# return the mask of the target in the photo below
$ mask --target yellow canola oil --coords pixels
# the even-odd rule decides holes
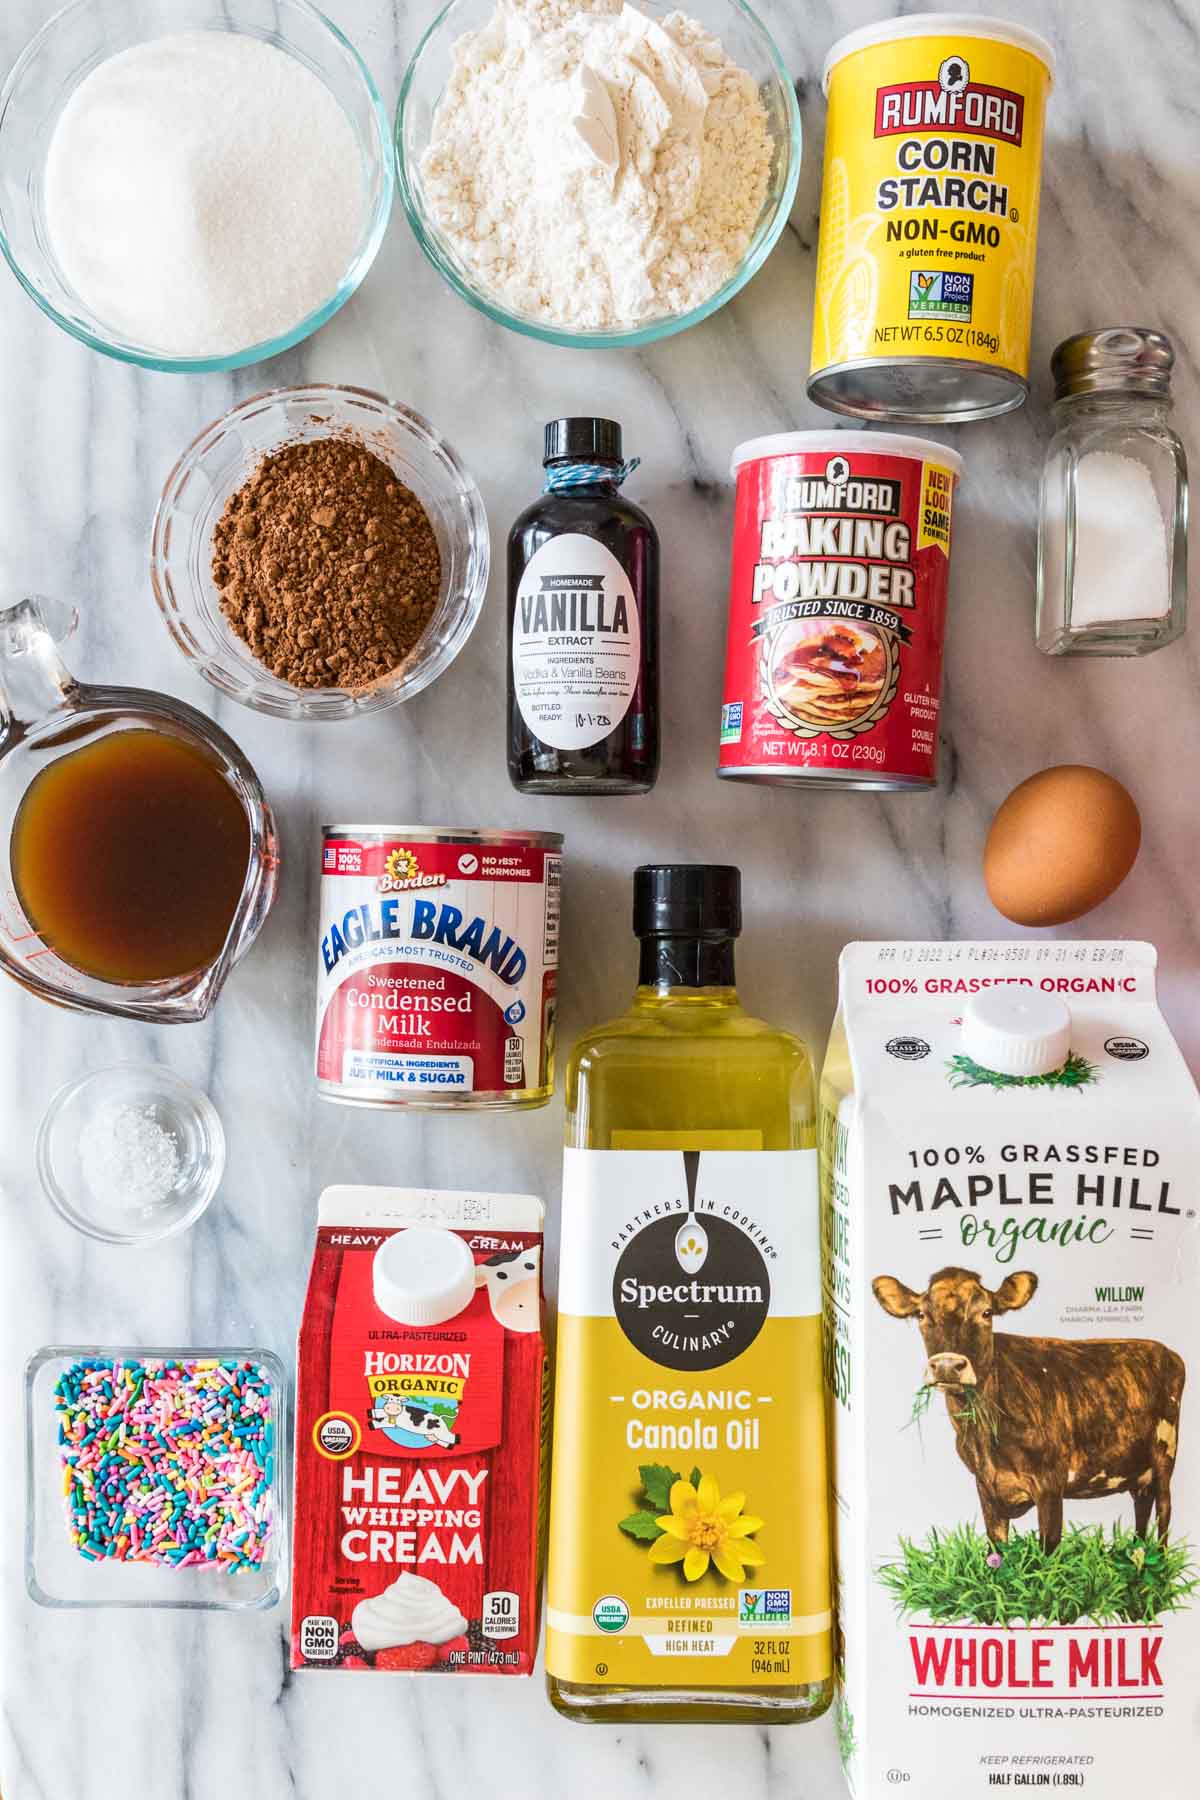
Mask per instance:
[[[1045,109],[1053,75],[1053,51],[1036,33],[1003,21],[961,14],[927,14],[864,27],[839,40],[826,59],[823,81],[828,105],[809,397],[834,411],[857,417],[938,424],[994,416],[1021,405],[1027,391]]]
[[[584,1035],[569,1061],[549,1560],[546,1662],[551,1703],[570,1718],[597,1721],[797,1722],[819,1715],[832,1699],[831,1609],[822,1379],[813,1073],[805,1044],[743,1011],[733,981],[732,946],[740,918],[737,870],[674,865],[636,871],[635,928],[643,939],[640,983],[628,1012]]]

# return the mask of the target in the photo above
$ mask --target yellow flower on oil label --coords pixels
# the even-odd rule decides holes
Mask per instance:
[[[739,1491],[722,1498],[717,1482],[710,1476],[702,1476],[697,1485],[681,1479],[672,1484],[669,1495],[670,1510],[655,1520],[662,1533],[649,1547],[649,1561],[658,1566],[681,1564],[686,1581],[698,1581],[712,1565],[730,1582],[743,1582],[746,1568],[760,1565],[767,1559],[751,1535],[763,1526],[762,1518],[744,1513],[746,1495]]]

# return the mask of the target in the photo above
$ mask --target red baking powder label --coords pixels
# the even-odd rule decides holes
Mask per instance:
[[[529,1674],[535,1660],[547,1393],[541,1294],[541,1205],[530,1196],[341,1187],[321,1196],[317,1238],[298,1346],[291,1664],[294,1669],[456,1673]],[[432,1310],[436,1323],[413,1325],[382,1308],[375,1259],[395,1255],[392,1239],[408,1234],[415,1304]],[[460,1292],[443,1277],[457,1263]]]
[[[850,784],[931,785],[935,780],[953,498],[956,476],[948,461],[905,454],[838,450],[835,438],[820,448],[765,454],[738,467],[719,772],[785,781],[806,777]]]
[[[507,842],[423,839],[420,835],[352,837],[327,834],[323,844],[318,988],[316,1074],[322,1090],[340,1097],[398,1104],[436,1097],[536,1093],[552,1085],[553,1025],[557,969],[560,855],[517,837]]]

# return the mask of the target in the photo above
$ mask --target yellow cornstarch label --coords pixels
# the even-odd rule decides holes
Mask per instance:
[[[825,1444],[821,1392],[815,1150],[766,1152],[748,1147],[753,1134],[697,1134],[693,1139],[634,1133],[611,1151],[566,1151],[547,1618],[547,1672],[567,1682],[649,1687],[793,1686],[825,1679],[832,1669]]]
[[[851,50],[830,68],[811,374],[836,366],[878,358],[947,357],[1027,375],[1045,110],[1051,72],[1029,48],[966,33],[897,38]]]

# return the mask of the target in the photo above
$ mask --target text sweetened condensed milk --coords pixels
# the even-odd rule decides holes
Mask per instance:
[[[934,422],[989,417],[1019,406],[1026,396],[1045,110],[1053,73],[1053,54],[1042,38],[1020,26],[961,14],[933,14],[885,21],[848,34],[828,54],[823,75],[828,107],[809,396],[835,411],[865,418]]]
[[[553,833],[348,824],[325,827],[322,854],[316,1062],[318,1089],[325,1098],[366,1105],[522,1107],[544,1104],[552,1092],[562,837]]]

